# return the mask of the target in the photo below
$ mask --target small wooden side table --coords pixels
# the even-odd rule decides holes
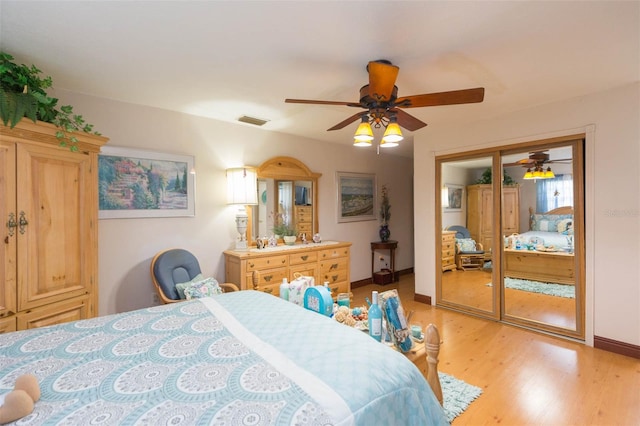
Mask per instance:
[[[395,271],[395,250],[397,247],[398,242],[394,240],[389,240],[384,242],[383,241],[371,242],[371,262],[372,282],[379,284],[386,284],[397,281]],[[374,273],[375,255],[375,250],[389,250],[390,254],[390,270],[386,271],[382,270]],[[390,281],[389,278],[389,272],[390,274]]]

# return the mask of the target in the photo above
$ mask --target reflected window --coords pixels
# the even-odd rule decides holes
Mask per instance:
[[[565,206],[573,206],[573,179],[571,174],[565,174],[563,175],[558,175],[554,178],[537,180],[536,185],[537,198],[536,203],[536,212],[544,212]]]

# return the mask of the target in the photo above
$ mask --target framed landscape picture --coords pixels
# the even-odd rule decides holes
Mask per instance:
[[[375,174],[352,173],[344,172],[337,172],[336,178],[337,182],[338,211],[337,214],[338,222],[350,222],[376,219],[376,178]]]
[[[461,211],[464,193],[464,188],[462,185],[448,184],[444,184],[447,192],[448,206],[444,206],[444,211],[447,212]]]
[[[194,165],[194,156],[179,155],[104,146],[98,160],[99,168],[99,219],[116,218],[138,218],[161,217],[195,216],[194,176],[191,172]]]

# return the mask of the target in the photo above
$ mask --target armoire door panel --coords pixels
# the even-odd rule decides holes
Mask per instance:
[[[83,265],[87,260],[83,248],[83,236],[89,235],[91,217],[83,200],[90,182],[87,171],[90,165],[89,155],[37,146],[18,146],[18,180],[22,188],[17,195],[18,220],[26,224],[18,231],[18,257],[22,263],[18,268],[19,280],[18,309],[22,310],[89,293],[90,287]]]
[[[0,224],[2,224],[0,235],[2,239],[0,243],[0,316],[9,315],[16,312],[16,279],[17,219],[16,215],[15,154],[15,144],[0,141]]]

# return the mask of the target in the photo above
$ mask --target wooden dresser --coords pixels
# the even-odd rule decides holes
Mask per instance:
[[[247,251],[228,250],[224,252],[225,258],[225,282],[235,283],[242,290],[252,289],[262,291],[279,296],[279,287],[285,277],[291,282],[297,273],[315,278],[316,286],[328,281],[333,297],[342,292],[350,292],[350,242],[324,242],[319,244],[298,244],[294,246],[279,246],[274,248],[258,249],[251,249]]]
[[[456,269],[455,254],[455,231],[442,231],[442,254],[441,252],[442,260],[442,271],[454,270]]]
[[[313,207],[311,206],[296,205],[294,208],[294,213],[297,235],[305,233],[309,242],[312,238],[313,226],[312,220],[313,216]]]
[[[98,154],[102,145],[107,142],[107,138],[85,134],[78,135],[78,152],[73,152],[60,146],[56,136],[57,128],[50,124],[24,119],[13,128],[0,125],[0,219],[3,223],[0,248],[0,332],[28,329],[97,316],[98,289],[97,258],[98,248]]]

